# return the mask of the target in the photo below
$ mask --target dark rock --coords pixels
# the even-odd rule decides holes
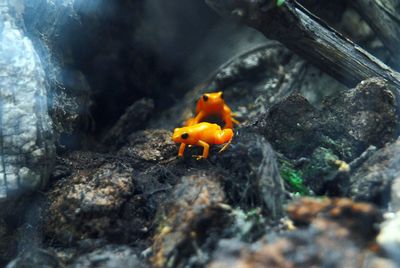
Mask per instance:
[[[0,219],[0,266],[5,266],[10,260],[14,258],[17,253],[17,235],[14,229],[1,218]]]
[[[269,143],[260,134],[249,132],[249,129],[243,128],[238,131],[231,145],[226,151],[217,156],[218,158],[217,163],[226,170],[223,176],[224,188],[227,196],[231,203],[240,205],[242,207],[253,208],[257,206],[262,207],[265,214],[270,218],[279,218],[282,214],[282,206],[284,199],[284,188],[277,164],[275,153]]]
[[[356,88],[346,91],[344,91],[334,97],[327,99],[324,103],[324,110],[325,120],[332,126],[334,122],[342,127],[340,130],[351,136],[355,141],[355,143],[360,143],[365,151],[367,145],[374,145],[381,148],[385,143],[395,140],[398,129],[397,116],[396,112],[397,108],[397,101],[394,94],[394,90],[388,83],[381,79],[377,78],[372,78],[361,82]],[[327,131],[327,135],[333,139],[342,135],[335,127],[325,128]],[[362,152],[357,150],[358,154]]]
[[[199,173],[191,176],[186,176],[181,178],[182,182],[176,186],[168,202],[161,206],[157,216],[158,220],[158,229],[155,234],[153,247],[154,255],[152,258],[153,265],[157,267],[183,267],[195,265],[204,265],[208,260],[207,255],[199,255],[195,253],[199,251],[207,251],[213,248],[220,237],[225,227],[229,225],[230,219],[228,212],[224,207],[225,195],[221,187],[212,173],[210,174]]]
[[[306,165],[303,170],[303,174],[305,182],[309,188],[313,190],[317,195],[325,193],[331,190],[329,187],[333,180],[337,179],[336,176],[337,176],[339,167],[337,163],[339,159],[332,151],[332,150],[321,147],[317,147],[311,155],[309,161]]]
[[[105,267],[110,268],[131,267],[144,268],[149,266],[139,259],[133,250],[127,246],[118,246],[110,245],[103,248],[98,249],[88,254],[85,254],[79,257],[71,264],[66,267],[73,268],[84,268]]]
[[[30,39],[25,36],[23,31],[20,27],[20,20],[14,17],[15,11],[11,5],[5,4],[0,7],[0,38],[1,42],[0,55],[0,100],[1,115],[0,120],[0,160],[1,164],[0,171],[0,200],[3,201],[14,196],[18,196],[42,187],[46,184],[49,177],[55,155],[53,131],[47,108],[47,87],[44,69],[37,52]]]
[[[112,145],[119,146],[125,142],[130,134],[138,130],[144,126],[152,113],[154,108],[154,104],[153,100],[149,99],[142,99],[137,101],[127,108],[125,112],[112,128],[109,130],[103,139],[103,143]]]
[[[258,122],[258,126],[261,131],[278,151],[290,158],[298,158],[311,154],[318,145],[322,145],[334,152],[341,160],[351,160],[361,153],[370,145],[381,147],[387,142],[393,141],[396,136],[397,130],[396,100],[390,86],[382,80],[374,78],[362,82],[354,89],[342,92],[336,96],[324,100],[322,112],[318,111],[303,97],[297,94],[292,95],[270,108],[266,116]]]
[[[257,125],[261,132],[273,145],[277,151],[281,152],[289,158],[298,158],[312,153],[313,149],[317,147],[322,142],[322,136],[320,130],[321,125],[320,120],[320,114],[304,97],[299,94],[293,94],[270,108],[267,115]]]
[[[376,152],[356,170],[354,174],[352,174],[350,181],[350,186],[349,195],[356,200],[372,202],[380,206],[387,206],[390,201],[391,186],[395,179],[399,177],[399,172],[400,159],[399,154],[400,146],[400,142],[396,141],[395,143],[389,144]],[[392,194],[394,197],[393,201],[394,209],[396,209],[396,198],[395,196],[399,194],[398,189],[396,189],[396,184],[393,184],[393,189]]]
[[[23,268],[34,267],[53,268],[64,267],[63,265],[54,252],[47,250],[38,248],[31,251],[25,252],[19,255],[16,259],[9,263],[6,267],[9,268]]]

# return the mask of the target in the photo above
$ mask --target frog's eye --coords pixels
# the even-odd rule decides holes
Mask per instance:
[[[189,134],[187,133],[183,133],[181,136],[182,139],[187,139],[189,136]]]
[[[207,95],[203,95],[203,100],[206,101],[208,100],[208,96]]]

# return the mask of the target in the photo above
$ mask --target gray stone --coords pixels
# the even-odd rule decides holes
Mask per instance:
[[[10,196],[19,194],[45,186],[48,179],[55,155],[52,124],[48,114],[47,99],[47,87],[45,73],[42,63],[31,41],[24,33],[20,27],[20,21],[12,15],[14,10],[11,5],[3,4],[0,8],[0,124],[0,153],[1,157],[0,168],[0,200],[7,200]]]
[[[399,266],[400,264],[400,258],[399,254],[400,250],[400,212],[392,214],[390,218],[385,221],[381,226],[381,230],[377,238],[378,243],[389,257],[396,261]]]

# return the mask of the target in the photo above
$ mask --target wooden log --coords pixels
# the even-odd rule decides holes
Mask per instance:
[[[290,49],[341,82],[350,87],[354,86],[361,81],[373,77],[381,77],[393,84],[396,88],[400,88],[400,74],[329,26],[311,13],[294,0],[287,0],[279,7],[274,0],[206,0],[207,4],[224,16],[233,17],[262,32],[267,38],[277,40],[282,43]]]
[[[362,17],[370,26],[389,51],[392,57],[391,61],[395,67],[400,67],[400,0],[355,0],[351,1],[356,9]]]

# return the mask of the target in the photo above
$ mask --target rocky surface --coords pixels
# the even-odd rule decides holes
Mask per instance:
[[[22,159],[5,150],[0,155],[12,165],[16,180],[45,181],[51,162],[40,162],[50,156],[55,163],[47,186],[33,195],[4,204],[0,213],[0,266],[15,267],[347,267],[399,267],[398,211],[400,207],[398,148],[398,97],[395,89],[382,79],[372,78],[349,90],[274,41],[258,39],[259,35],[246,29],[220,24],[201,1],[117,1],[44,1],[37,3],[22,0],[1,7],[0,37],[14,42],[0,42],[0,66],[7,66],[1,70],[22,74],[0,79],[0,85],[14,83],[16,87],[0,87],[2,114],[0,138],[3,150],[15,147],[20,154],[20,140],[26,138],[34,148],[49,148],[46,155],[24,150]],[[183,159],[177,156],[179,146],[171,140],[171,131],[193,115],[194,104],[203,92],[224,90],[224,99],[240,122],[234,129],[235,136],[226,151],[219,153],[220,145],[211,145],[209,159],[197,160],[192,157],[202,151],[198,146],[187,147]],[[344,1],[329,3],[302,2],[339,29],[348,29],[350,36],[368,45],[375,39],[370,29],[351,30],[351,25],[362,25],[361,21],[347,20],[351,12]],[[207,23],[194,31],[191,23],[194,18]],[[15,59],[10,56],[20,47],[27,52]],[[30,136],[18,135],[17,121]],[[27,93],[32,101],[22,101],[22,95]],[[167,31],[177,23],[179,32]],[[33,69],[16,64],[17,59]],[[27,167],[35,176],[22,167],[27,163],[33,164]],[[215,69],[207,79],[204,74]],[[204,81],[188,91],[199,80]],[[58,149],[55,157],[54,142]]]
[[[53,133],[53,126],[47,110],[47,87],[44,68],[31,40],[24,35],[23,31],[19,26],[20,22],[12,16],[13,11],[10,7],[1,5],[0,10],[0,95],[0,164],[0,202],[41,187],[45,186],[50,174],[55,153]]]
[[[374,252],[370,251],[365,243],[375,236],[377,232],[375,224],[379,221],[381,215],[378,210],[367,204],[357,203],[345,199],[327,200],[316,200],[304,199],[288,207],[290,217],[298,227],[294,230],[270,234],[253,244],[244,243],[237,240],[221,240],[218,248],[214,253],[213,259],[207,267],[215,268],[234,267],[280,267],[284,268],[295,267],[363,267],[381,262]],[[383,261],[387,266],[381,267],[395,267],[395,263],[388,261]],[[359,261],[368,255],[364,263]],[[353,240],[356,235],[359,239]]]

